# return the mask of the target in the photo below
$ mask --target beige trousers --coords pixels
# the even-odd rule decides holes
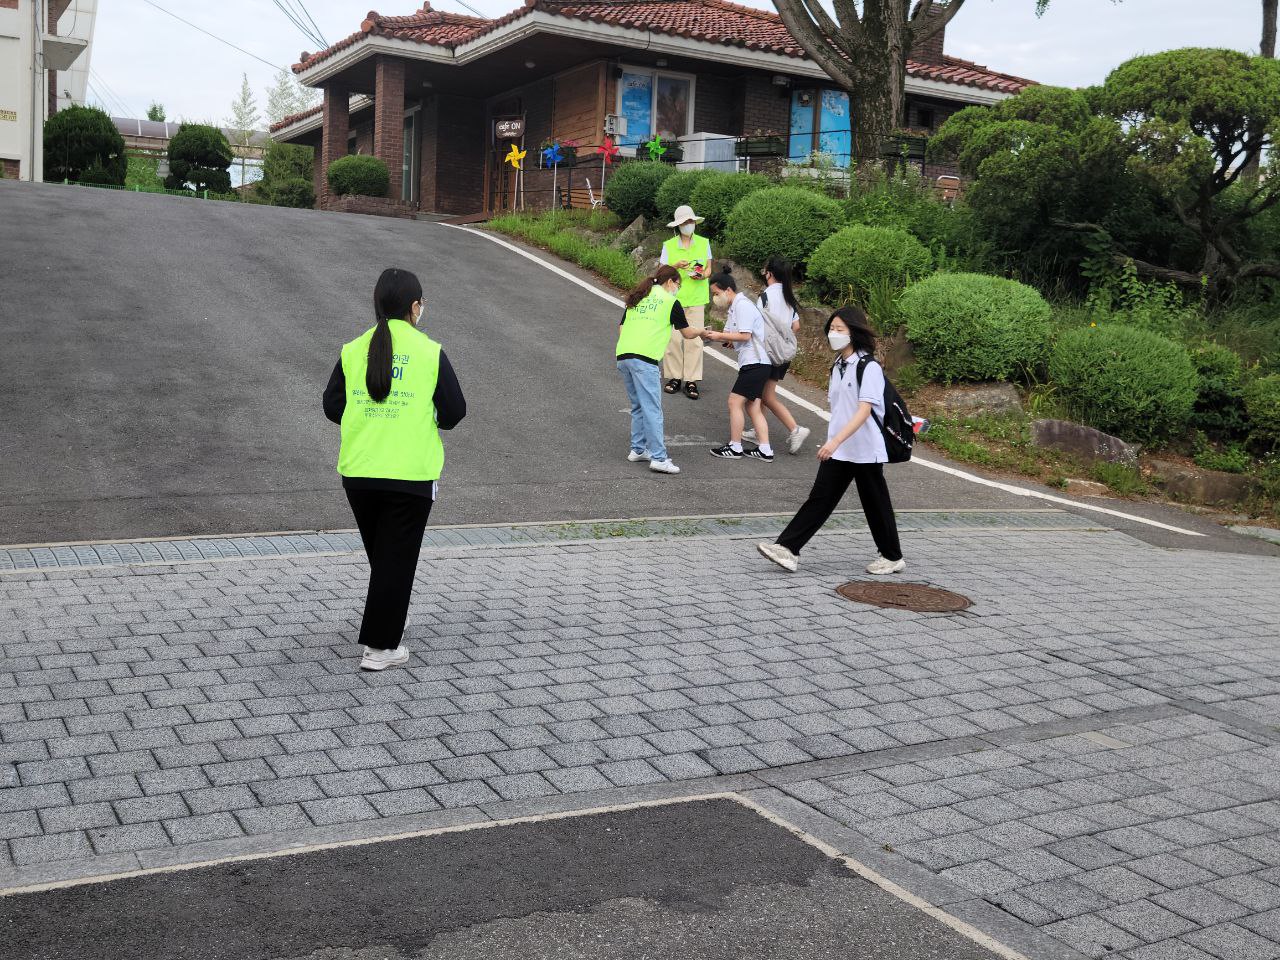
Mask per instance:
[[[663,361],[663,379],[700,382],[703,376],[703,342],[700,338],[686,339],[679,331],[673,330]],[[684,307],[684,313],[691,329],[702,330],[704,326],[705,305]]]

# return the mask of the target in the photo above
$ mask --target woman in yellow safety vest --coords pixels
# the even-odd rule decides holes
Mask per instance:
[[[674,267],[679,271],[681,282],[678,298],[689,326],[696,334],[704,328],[706,305],[710,302],[709,279],[712,269],[712,253],[709,239],[696,233],[696,226],[703,221],[687,204],[674,210],[673,220],[667,225],[677,232],[662,245],[660,264]],[[672,333],[663,360],[664,392],[674,394],[682,388],[690,399],[699,399],[699,384],[703,375],[703,348],[701,342]]]
[[[651,471],[676,475],[680,470],[669,458],[665,444],[659,362],[672,336],[692,340],[699,334],[689,325],[677,296],[681,281],[680,274],[673,266],[661,266],[654,275],[641,281],[627,296],[615,353],[617,364],[629,398],[632,419],[629,462],[648,462]]]
[[[380,670],[407,662],[409,654],[402,640],[422,539],[444,463],[444,447],[438,430],[450,430],[466,416],[466,402],[453,370],[440,345],[418,329],[424,310],[421,284],[411,272],[389,268],[380,275],[374,294],[376,325],[344,345],[323,396],[325,416],[342,427],[338,469],[368,557],[370,578],[359,638],[362,649],[361,669]]]

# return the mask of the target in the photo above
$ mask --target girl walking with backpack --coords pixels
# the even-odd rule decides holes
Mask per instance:
[[[872,575],[896,574],[905,568],[893,508],[883,472],[884,463],[908,459],[913,439],[910,416],[874,358],[876,341],[864,312],[856,306],[846,306],[833,313],[825,326],[829,344],[837,354],[829,382],[830,421],[827,440],[817,452],[820,467],[809,497],[775,543],[759,543],[759,553],[790,572],[797,570],[800,551],[828,520],[852,482],[856,485],[866,519],[880,556],[865,568]]]
[[[772,369],[761,396],[761,404],[778,419],[787,430],[787,449],[792,456],[798,453],[811,432],[809,428],[798,425],[794,417],[777,395],[777,386],[784,379],[797,352],[797,334],[800,328],[799,307],[792,288],[792,271],[789,263],[783,257],[773,256],[762,272],[766,285],[759,299],[758,306],[766,321],[765,347]],[[744,431],[744,439],[754,439],[754,430]]]

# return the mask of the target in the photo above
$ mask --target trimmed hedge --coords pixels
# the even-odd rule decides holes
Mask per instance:
[[[820,243],[809,260],[808,277],[818,281],[824,292],[840,298],[851,291],[855,299],[865,304],[872,291],[886,289],[897,292],[910,283],[927,275],[933,268],[933,255],[919,240],[903,229],[858,224],[843,228]]]
[[[779,255],[795,266],[803,266],[820,243],[843,225],[843,208],[838,201],[805,189],[793,187],[772,187],[750,193],[735,206],[729,216],[724,238],[727,255],[752,269],[759,270],[770,256]],[[694,195],[706,187],[705,183]]]
[[[1243,361],[1235,351],[1214,343],[1205,343],[1192,349],[1191,355],[1199,376],[1200,386],[1190,422],[1191,426],[1217,439],[1242,439],[1248,431],[1245,414]]]
[[[638,161],[621,164],[613,171],[604,188],[604,201],[608,209],[617,215],[625,227],[641,215],[651,221],[658,216],[657,195],[659,188],[675,171],[674,165],[653,161]]]
[[[1051,336],[1051,308],[1039,293],[1028,286],[1012,280],[977,274],[936,274],[909,286],[897,303],[922,372],[928,377],[942,382],[1004,380],[1033,369],[1043,362]]]
[[[1280,450],[1280,374],[1272,374],[1255,380],[1246,387],[1244,393],[1244,403],[1252,427],[1251,440],[1261,448],[1269,450]]]
[[[1076,328],[1063,334],[1054,348],[1048,366],[1050,379],[1072,411],[1090,425],[1123,438],[1151,442],[1174,435],[1187,427],[1197,398],[1199,377],[1188,349],[1151,331],[1120,325]]]
[[[45,123],[43,130],[44,160],[44,180],[49,181],[69,181],[124,185],[127,168],[124,139],[107,113],[97,108],[73,105],[53,114]],[[85,176],[92,169],[94,178],[86,181]]]
[[[689,171],[679,171],[667,177],[658,189],[655,200],[658,219],[664,223],[670,220],[676,208],[682,205],[692,205],[692,196],[694,191],[701,183],[709,178],[725,175],[716,171],[704,170],[693,170]],[[695,206],[695,212],[700,213]]]
[[[725,235],[729,215],[736,205],[751,193],[768,188],[771,184],[769,180],[761,175],[748,173],[717,173],[701,181],[692,192],[689,201],[698,215],[704,217],[704,223],[699,226],[699,233],[721,240]]]
[[[386,197],[389,189],[389,172],[386,164],[382,159],[367,155],[349,155],[333,161],[328,167],[326,175],[329,186],[336,196],[353,195],[376,197]]]
[[[315,206],[315,195],[312,181],[294,177],[274,182],[267,195],[269,202],[276,206],[309,209]]]

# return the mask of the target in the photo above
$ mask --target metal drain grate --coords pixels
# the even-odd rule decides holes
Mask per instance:
[[[855,581],[839,586],[836,591],[847,600],[887,608],[907,610],[915,612],[958,612],[971,607],[971,601],[960,594],[920,584]]]

